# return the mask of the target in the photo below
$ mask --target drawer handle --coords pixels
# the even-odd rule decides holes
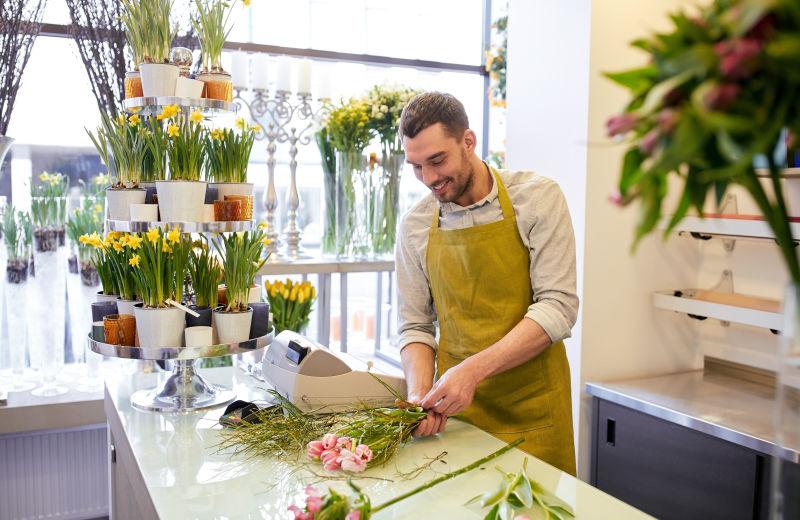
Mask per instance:
[[[614,419],[608,418],[606,426],[606,440],[607,444],[611,446],[615,446],[616,422]]]

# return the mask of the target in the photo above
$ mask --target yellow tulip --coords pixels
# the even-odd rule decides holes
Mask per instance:
[[[291,290],[289,298],[291,301],[295,301],[297,299],[298,287],[296,286],[291,289]]]
[[[284,300],[288,300],[289,298],[289,291],[285,289],[282,291],[282,295],[281,295]]]

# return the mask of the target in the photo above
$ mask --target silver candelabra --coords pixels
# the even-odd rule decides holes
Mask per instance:
[[[298,93],[296,102],[291,101],[291,92],[278,89],[272,98],[264,89],[254,89],[253,99],[249,102],[242,97],[243,91],[237,88],[234,100],[241,108],[246,108],[252,120],[260,125],[261,129],[256,136],[257,141],[267,141],[267,154],[268,180],[263,199],[266,212],[265,231],[270,243],[267,247],[271,262],[277,262],[286,258],[293,259],[306,258],[301,245],[301,232],[297,224],[297,217],[300,201],[296,178],[298,145],[308,145],[311,141],[311,131],[328,109],[327,99],[320,99],[316,111],[312,105],[313,101],[310,93]],[[276,162],[275,156],[277,144],[289,142],[291,183],[287,196],[287,223],[284,229],[285,253],[281,254],[281,237],[275,221],[278,204],[274,178]]]

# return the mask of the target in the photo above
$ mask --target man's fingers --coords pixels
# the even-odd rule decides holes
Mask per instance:
[[[434,407],[440,399],[446,395],[446,385],[439,385],[440,380],[425,396],[420,403],[420,406],[425,409],[430,409]]]
[[[445,429],[446,424],[447,422],[448,416],[444,415],[440,415],[441,419],[439,426],[436,432],[437,433],[442,433]]]

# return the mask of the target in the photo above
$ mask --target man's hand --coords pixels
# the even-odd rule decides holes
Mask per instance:
[[[447,416],[429,410],[427,411],[428,417],[419,424],[412,434],[415,437],[424,437],[437,434],[444,431],[447,419]],[[412,395],[408,396],[408,401],[415,404],[419,404],[423,396]]]
[[[463,411],[472,403],[477,385],[481,380],[478,370],[474,368],[470,360],[466,360],[446,371],[422,400],[420,404],[423,408],[446,416],[455,415]]]

